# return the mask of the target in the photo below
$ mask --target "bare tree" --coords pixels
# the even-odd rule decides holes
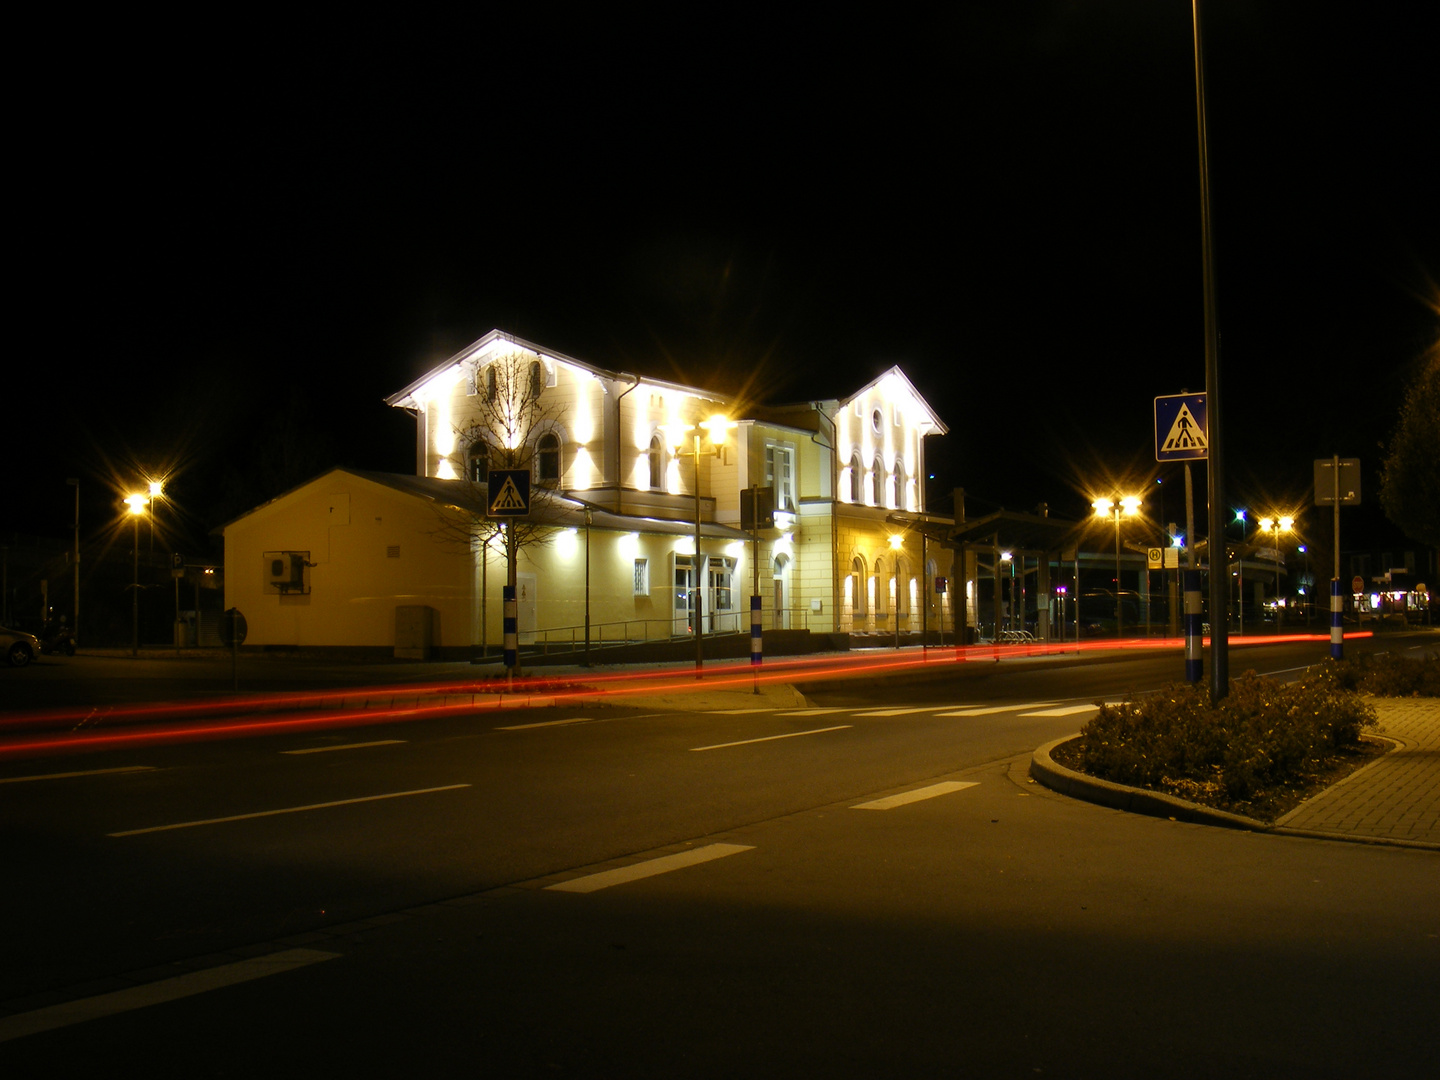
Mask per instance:
[[[530,353],[512,352],[498,356],[475,372],[475,394],[466,399],[472,403],[456,429],[457,441],[465,453],[464,482],[453,507],[441,507],[437,539],[488,552],[493,549],[504,551],[506,558],[506,584],[513,590],[517,583],[517,560],[520,550],[549,542],[554,532],[539,523],[551,487],[558,487],[561,477],[560,442],[554,431],[561,411],[553,401],[545,401],[546,372],[543,363]],[[492,519],[489,515],[488,474],[494,470],[525,470],[532,475],[531,514],[523,518]],[[486,625],[486,599],[482,588],[482,627]]]

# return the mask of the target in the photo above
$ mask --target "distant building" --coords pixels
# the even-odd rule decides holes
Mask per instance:
[[[518,578],[521,640],[558,648],[581,641],[588,611],[592,642],[689,638],[698,619],[705,633],[748,632],[751,588],[758,583],[764,627],[826,635],[954,632],[953,588],[937,593],[936,584],[954,580],[951,551],[937,542],[950,522],[925,513],[925,437],[948,430],[898,367],[890,369],[846,397],[781,406],[745,406],[710,390],[597,367],[498,331],[489,333],[386,400],[416,420],[416,474],[412,477],[335,469],[224,525],[227,605],[240,607],[248,620],[250,645],[394,648],[410,654],[461,656],[501,642],[504,559],[496,549],[459,540],[453,522],[474,510],[488,464],[485,445],[469,435],[497,389],[493,365],[519,353],[546,413],[533,435],[533,514],[547,540],[521,551]],[[774,523],[742,532],[742,496],[753,489],[770,489]],[[718,452],[695,455],[692,431],[716,413],[734,422]],[[697,486],[701,532],[700,551],[694,549]]]

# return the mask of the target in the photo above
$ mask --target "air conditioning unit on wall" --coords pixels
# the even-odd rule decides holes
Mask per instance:
[[[294,552],[268,552],[264,554],[265,585],[282,593],[305,592],[304,572],[307,565],[306,553]]]

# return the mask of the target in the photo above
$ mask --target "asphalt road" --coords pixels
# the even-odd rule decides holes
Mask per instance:
[[[11,1034],[59,1002],[94,1018],[0,1042],[0,1064],[24,1071],[57,1061],[96,1068],[156,1054],[190,1075],[440,1072],[521,1075],[893,1075],[924,1070],[962,1075],[1417,1076],[1432,1063],[1440,945],[1440,868],[1434,854],[1238,833],[1124,815],[1054,795],[1027,781],[1032,747],[1080,727],[1092,699],[1151,689],[1173,678],[1174,658],[1144,656],[1118,662],[973,664],[898,681],[844,680],[806,688],[813,710],[656,712],[617,706],[539,709],[9,764],[0,767],[0,835],[7,867],[5,960],[0,985]],[[1296,667],[1293,646],[1251,652],[1231,669]],[[301,950],[256,978],[250,956]],[[170,987],[176,1000],[135,1009],[136,996]]]

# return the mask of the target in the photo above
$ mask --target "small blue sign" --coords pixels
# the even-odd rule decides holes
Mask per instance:
[[[1209,445],[1206,395],[1202,393],[1155,397],[1155,449],[1157,461],[1192,460],[1207,458]]]

